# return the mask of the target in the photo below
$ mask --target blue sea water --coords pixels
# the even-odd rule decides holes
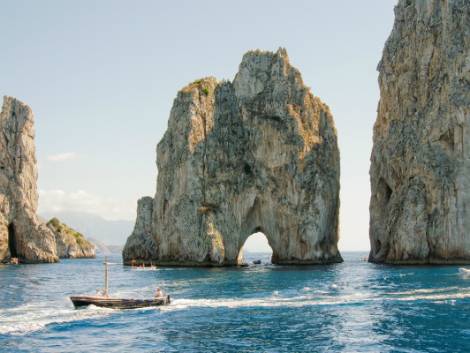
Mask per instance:
[[[136,270],[118,264],[110,266],[110,289],[115,296],[150,297],[157,286],[164,287],[173,299],[172,305],[160,309],[112,310],[93,307],[75,311],[67,296],[75,294],[94,293],[103,283],[103,259],[64,260],[59,264],[0,266],[0,352],[453,352],[470,352],[470,280],[459,274],[458,266],[418,267],[395,267],[370,264],[361,260],[365,253],[344,253],[345,263],[327,266],[292,267],[264,265],[241,268],[164,268],[153,270]],[[262,257],[266,263],[269,258],[265,255],[252,255],[251,259]],[[118,253],[109,260],[119,263],[121,259]]]

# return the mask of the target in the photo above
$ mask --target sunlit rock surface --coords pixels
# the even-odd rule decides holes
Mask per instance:
[[[374,129],[374,141],[370,170],[372,193],[370,205],[370,236],[371,244],[370,261],[390,263],[451,263],[470,262],[470,15],[470,0],[400,0],[395,10],[396,19],[393,30],[387,42],[378,68],[381,97]]]
[[[0,261],[4,262],[16,257],[21,262],[31,263],[38,262],[54,262],[58,260],[56,252],[55,239],[52,232],[36,215],[38,196],[36,183],[37,179],[37,173],[34,138],[34,119],[32,111],[27,105],[12,97],[4,97],[2,110],[0,114]]]
[[[285,49],[275,52],[252,51],[245,54],[233,82],[226,81],[218,82],[214,77],[197,80],[179,91],[172,108],[166,133],[157,148],[158,181],[156,195],[151,208],[149,199],[145,199],[146,207],[142,207],[140,200],[136,227],[123,252],[124,261],[155,262],[162,265],[238,265],[240,251],[247,237],[256,232],[264,232],[273,251],[272,262],[280,264],[314,264],[338,262],[342,260],[337,248],[338,234],[339,184],[339,154],[333,118],[328,107],[305,86],[298,70],[291,66]],[[151,213],[151,224],[148,218]]]
[[[56,251],[59,258],[95,258],[95,246],[81,234],[60,221],[56,218],[53,218],[46,224],[53,232],[55,236],[56,246]]]

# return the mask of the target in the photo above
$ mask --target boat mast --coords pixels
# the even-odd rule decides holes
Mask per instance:
[[[105,260],[104,265],[105,265],[104,282],[105,282],[104,295],[106,297],[108,297],[108,265],[107,258],[105,255]]]

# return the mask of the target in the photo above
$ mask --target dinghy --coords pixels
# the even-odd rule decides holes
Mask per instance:
[[[470,276],[470,269],[464,268],[459,268],[459,273],[464,276]]]
[[[158,295],[151,299],[136,299],[114,298],[109,295],[108,270],[108,264],[107,259],[105,256],[104,266],[105,264],[104,283],[104,288],[101,295],[89,296],[90,295],[76,296],[71,296],[70,298],[73,304],[76,309],[86,307],[90,305],[94,305],[100,307],[115,309],[130,309],[168,305],[170,302],[170,296],[164,294],[161,290],[157,290]]]

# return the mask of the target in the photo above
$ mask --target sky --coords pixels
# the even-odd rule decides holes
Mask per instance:
[[[36,120],[36,143],[39,174],[40,212],[73,211],[93,213],[108,219],[134,219],[137,199],[145,195],[153,196],[156,188],[156,145],[164,133],[172,103],[179,89],[198,78],[209,76],[232,80],[244,53],[252,49],[275,50],[279,47],[286,47],[292,65],[299,69],[307,86],[331,108],[337,128],[341,158],[340,250],[369,250],[368,232],[370,187],[368,171],[372,142],[372,132],[379,96],[376,68],[385,42],[393,26],[393,10],[396,0],[311,0],[163,1],[83,0],[79,1],[45,0],[3,0],[0,15],[1,50],[0,61],[0,95],[14,96],[32,107]]]

